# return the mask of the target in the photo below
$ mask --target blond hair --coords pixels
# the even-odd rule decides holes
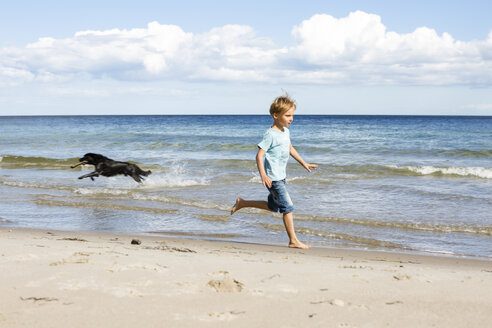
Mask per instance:
[[[271,105],[270,108],[270,113],[273,117],[274,114],[280,115],[286,112],[291,109],[296,109],[296,105],[295,100],[293,100],[286,92],[283,96],[277,97]]]

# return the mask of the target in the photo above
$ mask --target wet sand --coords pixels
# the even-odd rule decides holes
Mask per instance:
[[[0,327],[257,327],[488,327],[492,321],[492,262],[476,260],[364,251],[329,249],[296,250],[283,247],[183,239],[90,233],[33,230],[2,227],[0,231]],[[141,244],[131,244],[132,239],[138,239]]]

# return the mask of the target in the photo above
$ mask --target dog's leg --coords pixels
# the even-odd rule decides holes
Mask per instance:
[[[79,177],[78,179],[81,179],[89,177],[94,181],[93,177],[98,177],[99,175],[99,173],[95,171],[90,173]]]
[[[138,176],[140,175],[134,174],[131,175],[134,180],[139,183],[143,182],[142,181],[142,179]]]

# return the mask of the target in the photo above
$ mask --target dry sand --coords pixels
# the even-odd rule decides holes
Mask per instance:
[[[142,244],[130,244],[134,236],[0,228],[0,327],[280,327],[492,327],[492,262],[414,255],[327,249],[295,250],[284,247],[150,237],[137,237]]]

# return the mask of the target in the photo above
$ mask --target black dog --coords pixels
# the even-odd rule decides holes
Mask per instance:
[[[148,176],[152,171],[144,171],[134,164],[126,162],[115,161],[104,156],[99,154],[91,153],[86,153],[83,157],[79,159],[79,163],[71,166],[72,169],[80,165],[86,164],[90,164],[95,166],[95,171],[85,175],[78,177],[81,179],[89,177],[94,181],[94,177],[101,176],[109,177],[117,175],[122,174],[126,176],[130,176],[137,182],[142,182],[143,178],[142,176]]]

